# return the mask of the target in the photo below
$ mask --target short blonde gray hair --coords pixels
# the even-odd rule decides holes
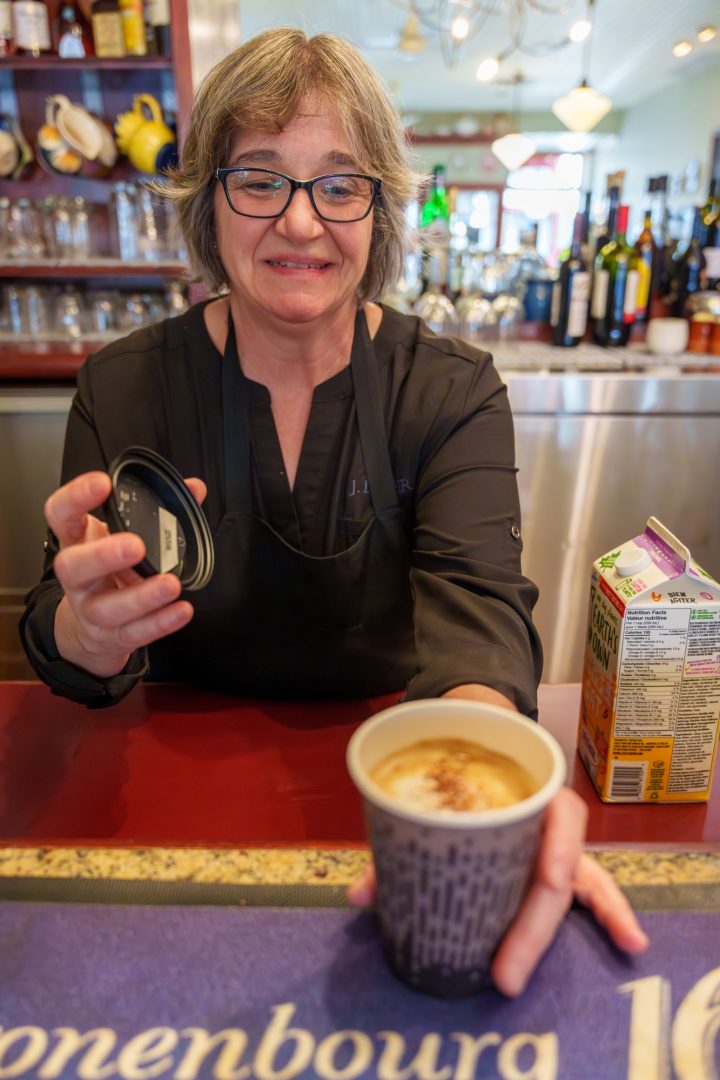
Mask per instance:
[[[382,178],[382,192],[375,212],[368,265],[359,289],[359,302],[376,299],[395,284],[402,270],[405,247],[405,208],[416,195],[423,177],[414,171],[401,119],[377,74],[349,42],[331,33],[310,37],[300,29],[275,28],[257,35],[227,56],[208,73],[196,95],[180,165],[169,173],[166,181],[150,185],[174,202],[194,273],[213,292],[222,291],[228,282],[215,243],[214,212],[215,170],[228,164],[232,143],[240,131],[279,132],[288,124],[307,95],[327,99],[336,113],[361,171]]]

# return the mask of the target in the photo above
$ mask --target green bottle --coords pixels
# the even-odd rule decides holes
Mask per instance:
[[[638,253],[627,244],[626,236],[629,208],[624,205],[618,208],[615,237],[602,247],[596,258],[591,307],[591,315],[593,319],[593,341],[602,346],[626,346],[636,317],[636,304],[639,279],[637,267]]]
[[[421,207],[420,216],[420,228],[425,229],[437,222],[449,224],[450,214],[449,202],[445,185],[445,167],[437,164],[433,169],[433,179],[432,186],[426,200]]]

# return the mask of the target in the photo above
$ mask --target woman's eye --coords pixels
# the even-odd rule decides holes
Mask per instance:
[[[352,197],[355,193],[353,185],[345,183],[336,183],[325,185],[322,189],[322,195],[327,198],[338,199]]]
[[[271,194],[279,190],[282,184],[270,181],[246,181],[241,184],[243,190],[253,194]]]

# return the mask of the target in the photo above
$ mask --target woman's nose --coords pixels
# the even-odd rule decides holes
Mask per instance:
[[[313,239],[322,233],[324,228],[322,220],[314,209],[308,191],[299,188],[295,193],[283,215],[277,220],[276,227],[281,234],[295,241]]]

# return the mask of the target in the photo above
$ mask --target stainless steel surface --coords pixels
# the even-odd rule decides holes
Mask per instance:
[[[0,505],[3,509],[0,525],[0,678],[23,678],[32,675],[20,646],[17,633],[17,623],[23,609],[23,598],[28,588],[38,580],[42,571],[45,530],[43,511],[44,500],[59,483],[62,448],[67,414],[72,396],[72,391],[43,388],[3,388],[0,394]]]
[[[644,415],[653,414],[676,415],[720,415],[720,378],[716,375],[690,374],[675,372],[663,374],[601,373],[517,373],[500,369],[501,377],[508,387],[508,393],[514,413],[540,415],[568,414],[573,415]]]
[[[680,537],[709,572],[720,577],[720,488],[717,477],[720,454],[720,376],[676,375],[513,373],[503,371],[515,417],[517,463],[524,536],[524,570],[541,587],[536,619],[546,651],[544,679],[549,682],[577,681],[581,672],[591,562],[615,544],[640,533],[649,515],[655,515]],[[42,563],[43,501],[58,481],[66,416],[73,392],[34,387],[0,390],[0,497],[4,511],[0,528],[0,677],[19,677],[25,670],[15,629],[25,591],[37,580]]]
[[[696,560],[715,576],[720,576],[720,485],[716,482],[720,457],[720,378],[697,376],[648,377],[627,375],[504,375],[515,415],[516,453],[524,538],[523,571],[541,587],[535,618],[545,649],[545,682],[576,682],[581,676],[591,567],[593,560],[620,542],[639,534],[651,514],[657,517],[689,547]]]

